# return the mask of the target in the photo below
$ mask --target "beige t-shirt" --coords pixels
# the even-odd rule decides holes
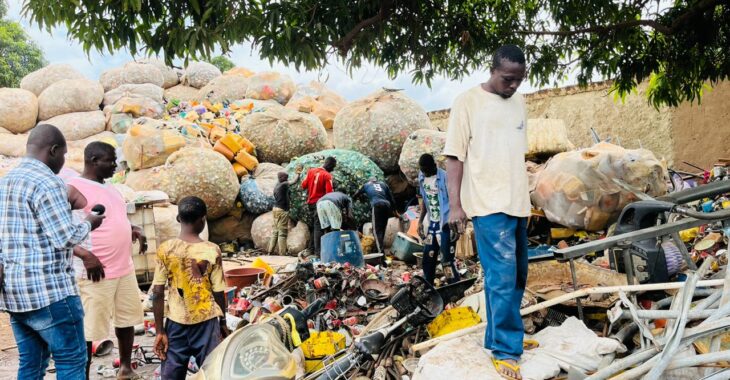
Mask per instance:
[[[524,156],[527,149],[526,127],[527,123],[527,113],[524,98],[518,93],[507,99],[488,92],[477,86],[459,95],[455,100],[451,109],[444,154],[464,162],[464,168],[461,189],[461,204],[468,217],[484,216],[496,213],[503,213],[518,217],[528,217],[531,210],[526,169]]]

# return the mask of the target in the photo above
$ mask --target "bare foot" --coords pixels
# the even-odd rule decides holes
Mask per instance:
[[[124,380],[126,380],[141,379],[141,378],[132,368],[128,367],[120,367],[120,368],[117,374],[117,379]]]

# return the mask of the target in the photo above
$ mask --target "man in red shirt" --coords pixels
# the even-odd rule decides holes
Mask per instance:
[[[333,191],[333,185],[331,172],[335,169],[337,161],[334,157],[330,156],[326,158],[322,167],[309,169],[305,178],[302,183],[302,188],[306,190],[308,195],[307,199],[307,203],[310,215],[314,215],[314,219],[311,230],[310,228],[312,239],[310,242],[310,250],[311,248],[316,256],[320,254],[321,237],[322,232],[319,220],[317,216],[316,205],[318,200],[324,195]]]

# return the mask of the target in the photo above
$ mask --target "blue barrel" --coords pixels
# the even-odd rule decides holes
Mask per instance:
[[[360,240],[356,231],[333,231],[322,236],[321,241],[321,261],[324,263],[336,262],[337,263],[349,263],[354,266],[359,267],[364,267],[364,259]]]

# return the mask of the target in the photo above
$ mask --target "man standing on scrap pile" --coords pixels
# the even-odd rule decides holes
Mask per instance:
[[[308,195],[307,202],[310,214],[314,217],[311,230],[312,241],[310,243],[310,247],[313,251],[314,255],[318,256],[320,253],[321,240],[322,232],[317,211],[317,201],[326,194],[333,191],[333,184],[331,172],[335,169],[337,162],[334,157],[330,156],[326,158],[322,167],[309,169],[306,176],[301,185],[302,188],[306,190]]]
[[[116,155],[114,147],[104,142],[92,142],[84,150],[84,170],[81,176],[74,177],[68,180],[68,186],[78,191],[83,211],[90,213],[93,205],[104,205],[106,220],[102,226],[89,235],[89,250],[76,245],[73,254],[86,262],[86,257],[95,256],[104,267],[97,276],[90,270],[88,276],[80,276],[78,282],[81,298],[85,312],[84,327],[87,344],[87,379],[91,361],[92,342],[102,340],[108,337],[112,320],[114,321],[115,334],[118,340],[120,363],[118,379],[131,379],[137,377],[131,366],[131,358],[134,341],[134,326],[143,322],[144,312],[139,296],[139,290],[132,258],[133,241],[140,240],[140,255],[146,251],[146,238],[141,228],[131,225],[127,217],[125,200],[116,188],[103,182],[114,175],[116,167]]]
[[[105,216],[90,214],[80,224],[73,223],[66,187],[57,174],[64,165],[67,148],[64,136],[56,127],[42,123],[31,131],[26,148],[27,156],[0,181],[0,310],[8,312],[19,353],[18,379],[43,379],[51,354],[55,363],[57,378],[67,380],[81,380],[85,378],[86,349],[83,326],[84,312],[71,266],[71,248],[85,240],[90,231],[100,226]]]
[[[456,231],[463,234],[468,216],[473,221],[479,257],[485,274],[485,289],[487,312],[487,327],[484,346],[492,351],[494,368],[506,379],[521,379],[518,363],[523,351],[524,332],[520,312],[520,307],[526,283],[528,266],[526,224],[531,209],[524,156],[527,147],[526,136],[527,113],[524,98],[516,91],[526,74],[525,58],[521,49],[513,45],[504,45],[494,53],[489,81],[468,90],[457,97],[452,106],[444,153],[448,158],[447,164],[450,213],[449,222]]]

